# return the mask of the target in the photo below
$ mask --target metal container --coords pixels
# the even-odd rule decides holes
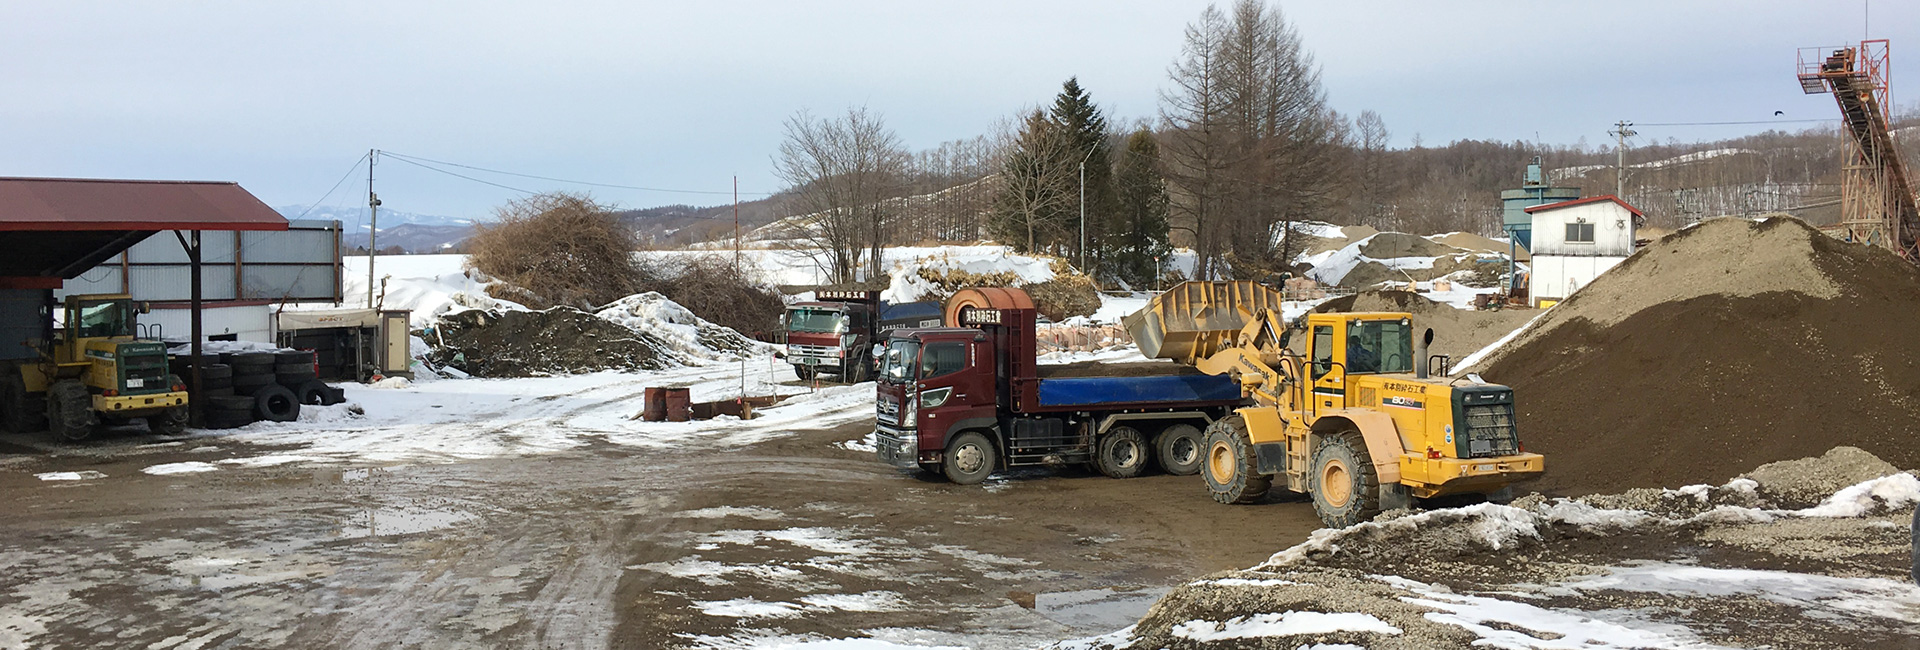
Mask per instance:
[[[667,413],[665,399],[666,388],[660,387],[645,387],[643,395],[643,404],[642,419],[646,421],[657,422],[666,420]]]
[[[684,422],[691,419],[690,388],[681,388],[669,388],[663,389],[664,393],[663,400],[666,420],[673,422]]]

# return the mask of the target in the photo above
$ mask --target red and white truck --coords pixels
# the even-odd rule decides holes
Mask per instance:
[[[872,348],[888,330],[906,327],[938,326],[942,312],[938,303],[914,303],[888,304],[881,301],[879,291],[820,291],[814,300],[790,304],[783,317],[787,346],[787,358],[799,378],[807,380],[821,374],[833,375],[850,384],[870,379],[878,366]]]

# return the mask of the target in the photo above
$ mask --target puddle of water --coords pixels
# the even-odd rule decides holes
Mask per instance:
[[[1035,594],[1033,608],[1036,613],[1081,632],[1103,632],[1126,627],[1134,624],[1147,613],[1153,603],[1170,591],[1169,587],[1131,590],[1113,589],[1096,589]]]
[[[388,473],[389,469],[378,467],[356,468],[349,469],[327,468],[316,469],[313,473],[313,479],[316,484],[334,484],[358,482],[384,475]]]
[[[349,539],[368,537],[411,534],[448,528],[477,518],[473,513],[455,510],[440,510],[420,508],[376,508],[353,513],[343,523],[336,536]]]

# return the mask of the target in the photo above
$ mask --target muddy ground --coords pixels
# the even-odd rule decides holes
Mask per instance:
[[[0,539],[0,647],[273,648],[513,647],[582,648],[734,647],[774,639],[863,637],[984,647],[1024,647],[1111,631],[1132,623],[1167,589],[1194,576],[1255,565],[1320,526],[1309,504],[1295,500],[1232,508],[1211,502],[1197,477],[1152,476],[1120,481],[1071,471],[1027,471],[969,488],[898,472],[840,444],[864,437],[868,427],[858,425],[796,434],[750,446],[655,450],[601,444],[553,455],[432,465],[251,468],[163,477],[137,473],[155,464],[261,454],[261,446],[206,438],[166,441],[139,434],[77,448],[21,435],[0,438],[0,489],[8,496]],[[110,478],[44,483],[34,473],[91,470]]]

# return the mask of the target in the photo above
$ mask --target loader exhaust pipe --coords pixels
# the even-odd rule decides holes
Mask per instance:
[[[1416,346],[1414,355],[1417,361],[1415,370],[1416,378],[1423,379],[1428,378],[1430,361],[1428,351],[1434,336],[1434,329],[1426,328],[1420,340]]]

